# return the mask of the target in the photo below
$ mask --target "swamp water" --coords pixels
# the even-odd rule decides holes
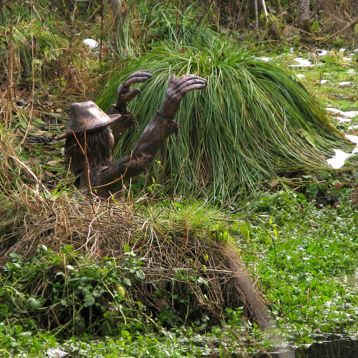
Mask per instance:
[[[296,349],[288,347],[285,349],[275,352],[265,353],[256,355],[254,358],[358,358],[358,337],[351,338],[346,336],[330,334],[332,335],[320,336],[315,337],[316,341],[306,348],[302,347]],[[352,274],[343,276],[342,280],[351,286],[358,287],[358,269]]]
[[[358,340],[354,340],[346,338],[338,337],[336,339],[332,338],[330,340],[314,343],[310,347],[305,349],[301,348],[289,351],[284,352],[277,352],[261,354],[256,356],[255,358],[358,358]]]

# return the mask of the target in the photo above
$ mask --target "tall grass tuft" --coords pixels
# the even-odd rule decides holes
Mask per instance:
[[[195,3],[188,4],[182,1],[175,0],[166,2],[149,0],[130,0],[118,7],[114,43],[114,49],[121,57],[132,56],[139,53],[144,49],[149,49],[155,44],[162,41],[169,41],[178,45],[190,45],[195,41],[204,43],[215,35],[214,26],[209,24],[208,18],[212,18],[212,11],[211,7],[203,9],[202,5]]]
[[[325,157],[329,154],[332,146],[343,140],[341,135],[329,122],[324,110],[306,89],[289,74],[277,66],[256,60],[248,54],[214,40],[211,44],[203,49],[188,46],[175,49],[162,45],[138,59],[132,61],[124,71],[111,78],[98,102],[105,109],[115,100],[117,85],[130,73],[138,69],[150,69],[153,73],[153,78],[143,89],[141,94],[132,104],[132,111],[138,115],[139,123],[136,133],[123,138],[119,146],[121,150],[130,150],[145,126],[159,108],[164,94],[169,76],[195,73],[208,79],[208,86],[204,91],[190,94],[184,99],[177,117],[180,127],[180,135],[176,138],[171,138],[163,157],[164,170],[160,172],[166,176],[168,186],[176,193],[204,194],[215,200],[233,199],[244,191],[253,191],[264,180],[278,175],[300,171],[321,169],[326,167]]]

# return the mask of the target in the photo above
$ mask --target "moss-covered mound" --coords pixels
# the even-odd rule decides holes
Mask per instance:
[[[10,312],[12,306],[31,305],[24,312],[34,318],[43,328],[58,329],[73,332],[83,331],[88,324],[93,332],[102,333],[103,321],[109,323],[111,319],[117,324],[122,321],[121,305],[132,313],[139,301],[147,315],[169,315],[168,322],[174,319],[173,324],[186,322],[206,315],[217,322],[222,318],[226,308],[243,306],[247,315],[264,328],[271,324],[267,308],[244,267],[237,249],[230,239],[224,225],[218,225],[219,213],[197,205],[186,207],[183,213],[180,208],[169,210],[158,209],[144,210],[141,214],[136,214],[128,204],[97,201],[80,198],[74,200],[64,196],[54,199],[47,199],[28,190],[16,199],[22,208],[8,207],[0,212],[4,220],[0,225],[0,256],[5,275],[1,278],[4,285],[13,284],[21,295],[5,295],[4,304]],[[95,262],[102,268],[96,269]],[[50,253],[43,256],[44,250]]]

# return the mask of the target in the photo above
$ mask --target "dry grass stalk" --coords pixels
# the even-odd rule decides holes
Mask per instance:
[[[3,240],[0,246],[1,263],[5,263],[11,252],[30,258],[41,244],[58,252],[65,245],[71,245],[74,249],[95,260],[99,260],[104,257],[113,257],[120,262],[126,249],[130,248],[136,255],[144,260],[143,270],[146,276],[145,280],[134,285],[132,294],[153,309],[159,311],[165,307],[169,308],[173,304],[169,298],[155,299],[153,293],[159,287],[167,291],[169,297],[174,292],[186,292],[191,301],[187,308],[188,315],[206,312],[215,319],[221,319],[225,308],[244,305],[248,316],[256,320],[261,327],[267,327],[270,323],[268,312],[243,265],[235,249],[226,243],[208,239],[201,239],[179,226],[171,232],[158,222],[153,222],[135,213],[131,204],[123,202],[116,204],[110,201],[92,200],[81,196],[74,200],[64,195],[56,199],[47,199],[42,195],[35,195],[29,187],[23,186],[23,192],[17,192],[13,199],[22,206],[22,218],[6,224],[0,224],[0,235],[9,239]]]

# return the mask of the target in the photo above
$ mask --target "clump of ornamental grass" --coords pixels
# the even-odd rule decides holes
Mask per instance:
[[[115,101],[117,85],[132,72],[142,68],[152,71],[154,77],[143,88],[140,96],[132,103],[131,109],[138,117],[138,126],[135,132],[123,137],[118,147],[119,154],[123,150],[130,150],[146,125],[160,108],[166,89],[168,78],[173,75],[179,76],[189,73],[198,74],[208,80],[207,88],[203,91],[188,94],[184,99],[176,118],[179,124],[179,136],[170,138],[167,148],[162,154],[159,173],[156,178],[156,182],[164,182],[171,191],[179,194],[204,195],[219,201],[234,200],[240,193],[256,190],[259,183],[276,176],[327,168],[325,159],[331,152],[331,147],[343,142],[341,134],[331,125],[325,112],[312,95],[292,76],[286,71],[277,66],[257,60],[239,48],[224,44],[217,39],[202,48],[184,46],[172,48],[165,45],[159,46],[152,51],[130,62],[125,70],[113,75],[98,102],[104,109]]]
[[[210,39],[218,35],[209,24],[208,18],[212,16],[212,5],[204,10],[200,5],[192,3],[187,5],[180,1],[171,1],[167,2],[144,0],[130,0],[116,8],[117,14],[115,23],[114,46],[115,51],[121,56],[126,55],[132,56],[139,53],[141,49],[151,48],[152,45],[161,41],[168,41],[177,45],[189,45],[198,42],[205,44]]]

